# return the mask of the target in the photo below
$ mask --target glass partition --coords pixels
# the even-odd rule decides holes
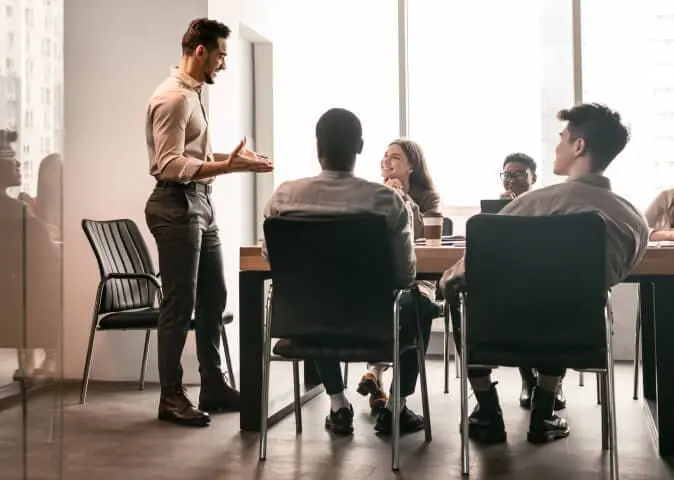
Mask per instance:
[[[61,442],[62,314],[62,222],[63,54],[63,0],[0,0],[0,479],[38,478],[43,479],[61,478]]]

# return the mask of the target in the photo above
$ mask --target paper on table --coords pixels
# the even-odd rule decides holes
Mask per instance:
[[[674,247],[674,241],[649,241],[648,243],[648,247],[657,248],[670,248]]]

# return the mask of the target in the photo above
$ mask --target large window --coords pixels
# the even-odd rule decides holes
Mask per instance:
[[[282,120],[274,127],[281,133],[274,138],[277,161],[274,177],[275,183],[315,173],[319,170],[313,138],[316,121],[323,112],[332,107],[347,108],[358,115],[363,125],[365,146],[356,166],[357,174],[374,181],[380,181],[380,161],[387,146],[399,133],[398,102],[398,29],[396,0],[347,0],[336,2],[289,0],[282,11],[289,19],[278,24],[294,25],[300,17],[310,20],[301,22],[302,28],[276,42],[274,46],[283,62],[274,66],[282,82],[288,79],[287,85],[281,85],[274,94],[276,115]],[[299,94],[303,101],[290,101]],[[285,92],[296,92],[289,96]]]
[[[477,206],[481,198],[496,198],[501,191],[499,175],[503,159],[511,152],[524,152],[534,157],[541,168],[541,181],[548,181],[554,147],[560,127],[555,118],[556,111],[573,103],[572,27],[570,2],[543,2],[536,0],[449,2],[430,2],[423,0],[408,0],[409,136],[422,144],[445,205],[460,206]]]
[[[411,136],[422,144],[445,205],[450,207],[477,206],[481,198],[495,197],[500,190],[498,175],[504,156],[516,150],[533,155],[540,166],[539,186],[560,181],[550,173],[560,125],[555,119],[555,112],[574,103],[574,87],[578,87],[582,101],[605,103],[619,111],[632,130],[632,141],[607,172],[617,192],[643,209],[662,189],[674,186],[674,1],[656,0],[640,3],[629,0],[580,0],[580,55],[581,75],[574,77],[573,2],[531,0],[455,2],[429,2],[422,0],[407,0],[409,13],[408,29],[409,123]]]
[[[614,190],[634,202],[637,207],[645,208],[659,191],[674,186],[674,2],[667,0],[654,0],[638,4],[630,1],[593,0],[583,2],[581,11],[583,47],[583,97],[585,101],[597,101],[606,103],[619,111],[631,126],[632,140],[607,172],[613,182]]]
[[[52,153],[62,153],[63,123],[63,59],[62,55],[63,33],[63,1],[0,0],[0,23],[7,28],[3,38],[12,39],[0,44],[0,124],[0,130],[16,130],[19,138],[15,146],[18,159],[22,165],[22,186],[17,189],[36,196],[39,166],[43,158]],[[34,43],[40,48],[31,47],[30,38],[40,39]]]

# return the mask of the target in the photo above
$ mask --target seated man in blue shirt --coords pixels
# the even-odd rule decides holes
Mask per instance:
[[[264,212],[266,218],[283,215],[314,216],[374,213],[386,218],[390,233],[394,262],[395,286],[403,288],[413,283],[416,276],[416,263],[411,215],[401,195],[388,186],[355,177],[353,172],[357,155],[361,153],[363,145],[361,123],[353,113],[343,109],[331,109],[320,118],[316,126],[317,148],[322,171],[318,176],[286,182],[280,185],[269,201]],[[331,410],[325,421],[326,428],[337,434],[350,435],[353,431],[353,408],[344,393],[345,388],[339,362],[323,360],[317,365],[322,381],[331,401]],[[414,392],[419,370],[416,351],[408,351],[402,355],[400,366],[401,411],[400,426],[401,433],[410,433],[424,429],[424,418],[406,407],[405,398]],[[406,293],[401,300],[401,338],[412,336],[416,330],[413,304],[411,294]],[[424,345],[428,346],[434,305],[428,297],[420,295],[420,306]],[[379,413],[375,427],[376,432],[390,434],[392,427],[392,417],[390,405]]]

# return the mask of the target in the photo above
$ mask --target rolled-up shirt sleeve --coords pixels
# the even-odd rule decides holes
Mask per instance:
[[[166,95],[156,98],[150,108],[150,117],[159,179],[171,181],[188,182],[196,175],[204,161],[196,158],[185,156],[185,132],[190,113],[190,107],[188,99],[183,95]]]

